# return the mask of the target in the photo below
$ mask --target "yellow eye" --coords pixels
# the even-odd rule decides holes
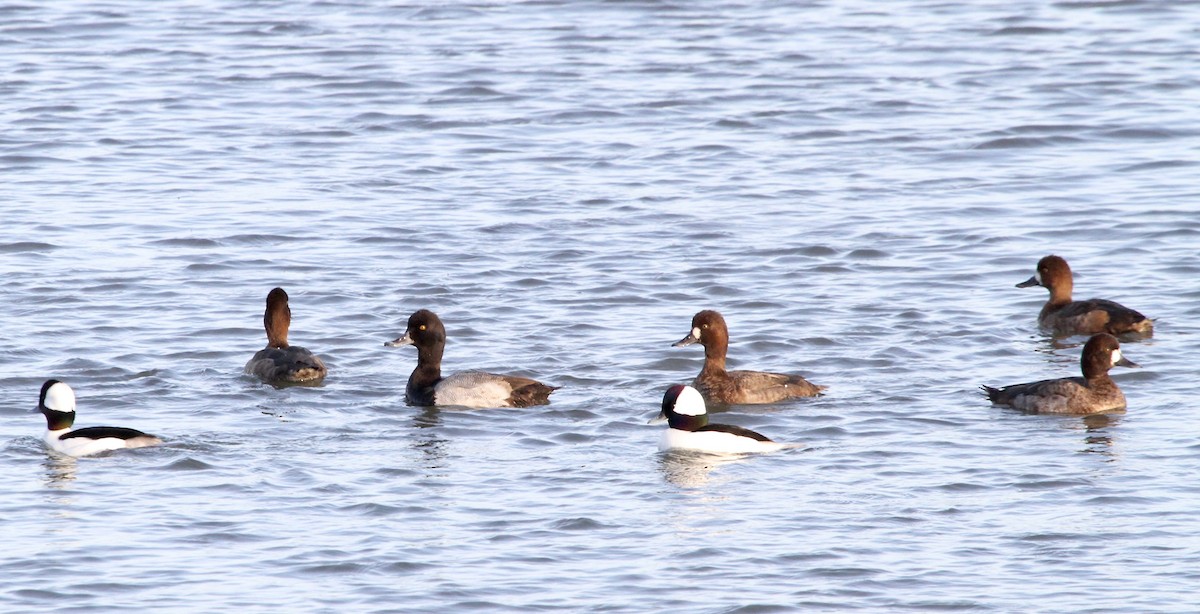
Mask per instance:
[[[423,324],[418,327],[420,331],[425,331],[427,327],[425,327],[427,326]]]

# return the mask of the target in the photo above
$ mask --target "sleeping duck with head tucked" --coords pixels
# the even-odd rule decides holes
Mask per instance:
[[[728,329],[722,314],[712,310],[704,310],[695,314],[689,334],[672,346],[679,347],[700,343],[705,349],[705,360],[701,371],[694,381],[695,387],[708,402],[734,404],[766,404],[794,398],[818,396],[825,387],[812,384],[801,376],[766,372],[742,370],[726,371],[726,357],[729,341]]]

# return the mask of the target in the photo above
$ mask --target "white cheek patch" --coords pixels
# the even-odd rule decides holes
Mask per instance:
[[[1039,284],[1042,284],[1042,277],[1040,273],[1040,271],[1035,271],[1035,278]]]
[[[701,331],[699,327],[694,327],[691,332],[691,336],[697,339],[700,339],[701,335]]]
[[[687,387],[677,396],[673,410],[678,414],[690,416],[699,416],[706,414],[706,408],[704,400],[700,393],[695,388]]]
[[[60,382],[51,386],[47,392],[44,403],[46,407],[52,410],[63,412],[75,411],[75,396],[72,389],[65,383]]]
[[[1122,359],[1122,355],[1121,350],[1117,349],[1112,351],[1112,363],[1114,367]]]

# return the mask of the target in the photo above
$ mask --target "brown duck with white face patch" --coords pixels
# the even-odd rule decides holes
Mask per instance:
[[[268,340],[266,348],[257,352],[247,363],[244,370],[248,374],[254,375],[269,383],[311,383],[319,381],[327,375],[327,368],[321,359],[303,347],[289,345],[287,340],[291,317],[288,294],[281,288],[275,288],[268,294],[264,316],[264,324]]]
[[[695,387],[708,402],[731,404],[760,404],[776,402],[794,398],[818,396],[825,387],[812,384],[799,375],[794,375],[744,370],[726,371],[726,357],[729,340],[728,328],[722,315],[715,311],[704,309],[693,316],[691,332],[673,346],[678,347],[699,343],[705,348],[705,360],[701,371],[694,381]]]
[[[1117,338],[1106,333],[1092,336],[1083,348],[1080,361],[1083,377],[1076,377],[1046,380],[997,388],[982,386],[982,390],[994,404],[1010,406],[1031,413],[1068,414],[1090,414],[1125,409],[1126,403],[1124,395],[1107,373],[1114,366],[1136,367],[1137,365],[1123,356]]]
[[[1039,261],[1035,275],[1023,282],[1016,284],[1017,287],[1044,286],[1050,291],[1050,298],[1039,313],[1039,325],[1055,334],[1066,335],[1106,333],[1115,335],[1127,333],[1135,333],[1146,336],[1152,334],[1153,322],[1141,313],[1112,301],[1101,299],[1092,299],[1081,301],[1072,301],[1073,280],[1071,270],[1064,258],[1050,254]]]
[[[548,404],[550,395],[557,387],[549,386],[527,377],[505,375],[476,371],[459,372],[446,377],[441,376],[441,362],[446,341],[445,327],[439,317],[431,311],[422,308],[410,315],[404,336],[384,344],[389,347],[412,345],[419,351],[417,365],[409,377],[406,387],[406,400],[410,405],[421,406],[441,405],[474,408],[523,407]]]

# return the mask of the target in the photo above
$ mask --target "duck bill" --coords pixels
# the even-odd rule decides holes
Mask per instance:
[[[658,415],[647,422],[647,424],[661,424],[667,422],[667,417],[664,413],[660,411]]]
[[[1037,286],[1041,285],[1039,281],[1036,276],[1031,276],[1028,280],[1016,284],[1016,287],[1023,288]]]
[[[1141,366],[1122,356],[1119,360],[1114,363],[1114,366],[1120,366],[1134,368]]]
[[[698,342],[699,338],[690,332],[689,334],[682,339],[672,344],[672,347],[682,347],[691,345]]]
[[[410,345],[413,345],[413,340],[407,331],[404,335],[399,338],[384,343],[384,347],[398,347]]]

